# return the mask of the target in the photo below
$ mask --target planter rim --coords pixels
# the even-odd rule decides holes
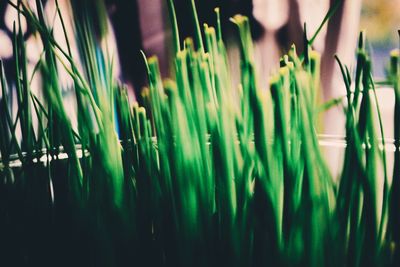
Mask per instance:
[[[39,151],[34,151],[33,156],[33,162],[37,163],[39,158],[41,162],[45,164],[55,159],[59,160],[68,159],[68,155],[62,146],[61,146],[56,149],[49,151],[45,148]],[[346,138],[344,135],[318,134],[317,133],[319,145],[324,148],[343,148],[343,149],[347,147]],[[386,138],[383,140],[385,144],[384,150],[388,152],[393,152],[393,153],[397,151],[395,143],[396,140],[392,138]],[[12,168],[15,167],[21,167],[22,164],[19,158],[18,154],[12,154],[8,163],[7,166]],[[90,151],[86,150],[83,154],[82,148],[83,147],[79,144],[76,145],[76,150],[78,158],[81,159],[85,153],[86,157],[90,156]],[[136,145],[132,143],[132,139],[127,141],[120,141],[121,145],[127,150],[131,149]],[[211,143],[211,136],[207,135],[206,142],[209,146]],[[5,167],[0,154],[0,170]],[[376,138],[380,142],[379,147],[383,151],[382,138]],[[157,141],[154,136],[151,140],[157,149]],[[27,157],[27,152],[22,152],[22,157]],[[252,140],[251,143],[255,143]],[[364,149],[366,146],[364,143]]]

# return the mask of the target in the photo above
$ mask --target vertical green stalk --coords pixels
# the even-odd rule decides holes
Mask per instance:
[[[174,49],[175,54],[181,51],[180,42],[179,31],[178,26],[175,9],[174,2],[173,0],[168,0],[168,7],[170,22],[171,22],[173,39]]]
[[[394,133],[395,145],[396,151],[395,151],[393,175],[392,185],[390,195],[389,221],[390,227],[390,232],[391,238],[396,246],[394,253],[395,264],[400,262],[400,256],[399,250],[397,247],[400,242],[400,232],[397,226],[400,224],[400,216],[398,212],[397,212],[400,201],[400,135],[400,84],[399,61],[399,50],[397,49],[391,52],[390,71],[390,77],[392,81],[394,88],[395,97],[394,118]]]
[[[193,23],[195,28],[195,33],[196,41],[198,48],[198,50],[202,52],[203,53],[205,52],[204,48],[203,37],[202,39],[202,34],[196,8],[195,1],[196,0],[190,0],[190,1],[192,12]]]

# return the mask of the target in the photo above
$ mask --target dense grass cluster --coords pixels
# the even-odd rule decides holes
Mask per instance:
[[[280,68],[271,78],[269,91],[258,87],[248,18],[238,15],[231,19],[237,27],[240,44],[240,85],[232,86],[226,48],[223,41],[218,9],[216,9],[216,28],[206,25],[202,31],[199,25],[193,0],[193,18],[197,26],[195,40],[187,39],[181,44],[172,0],[168,2],[173,29],[175,56],[175,79],[162,81],[156,57],[144,59],[148,74],[149,88],[143,92],[146,108],[129,103],[126,89],[115,80],[112,74],[112,59],[100,41],[106,30],[104,6],[99,2],[71,0],[76,36],[82,67],[72,57],[67,35],[68,50],[63,50],[53,38],[51,25],[43,12],[41,1],[36,0],[36,14],[23,0],[14,5],[36,30],[43,44],[43,52],[33,74],[42,76],[43,100],[32,92],[27,70],[26,51],[21,29],[15,27],[13,40],[16,77],[10,77],[13,83],[8,83],[1,67],[0,130],[0,266],[399,266],[400,220],[400,156],[399,148],[400,128],[399,53],[392,54],[389,79],[396,92],[395,124],[396,154],[393,181],[389,186],[387,170],[382,125],[372,119],[378,110],[370,60],[364,48],[364,36],[360,36],[355,76],[339,61],[347,91],[343,107],[346,117],[346,147],[342,173],[338,183],[334,182],[324,161],[315,128],[318,113],[321,109],[317,100],[320,88],[320,56],[309,47],[315,37],[304,37],[305,53],[297,55],[295,46],[281,59]],[[73,127],[64,105],[56,62],[61,62],[73,81],[77,110],[77,127]],[[17,113],[13,115],[8,100],[12,93],[10,84],[15,87],[17,98]],[[379,191],[378,167],[384,170],[383,192]],[[57,15],[64,26],[62,12],[58,8]],[[339,5],[335,4],[328,14],[327,19]],[[21,140],[16,136],[17,128],[21,130]],[[335,100],[322,107],[342,102]]]

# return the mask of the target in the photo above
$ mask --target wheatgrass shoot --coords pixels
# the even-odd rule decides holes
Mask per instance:
[[[162,80],[157,57],[143,58],[148,77],[148,87],[143,94],[145,107],[130,103],[126,87],[112,76],[113,60],[102,40],[108,34],[104,1],[70,1],[79,55],[72,54],[64,22],[65,14],[56,1],[57,18],[61,21],[68,49],[63,49],[56,41],[40,0],[36,0],[34,9],[25,1],[9,4],[35,28],[43,44],[43,52],[33,74],[42,76],[43,100],[31,91],[27,68],[26,50],[19,22],[14,28],[13,41],[16,76],[6,79],[2,64],[0,70],[1,91],[0,106],[0,265],[9,266],[397,266],[399,262],[399,153],[399,53],[392,53],[389,81],[394,87],[396,97],[395,118],[396,153],[392,184],[389,188],[381,120],[374,122],[374,112],[380,113],[371,72],[371,61],[364,47],[364,34],[360,36],[355,76],[337,59],[347,91],[346,97],[322,104],[318,102],[320,91],[320,55],[310,48],[318,33],[343,1],[336,1],[315,34],[308,40],[306,30],[304,36],[304,53],[298,56],[295,45],[281,58],[280,67],[272,76],[268,91],[260,88],[256,74],[249,19],[238,14],[231,19],[238,31],[240,52],[240,84],[232,86],[227,51],[224,44],[219,9],[215,9],[216,27],[209,25],[200,26],[194,0],[190,0],[195,28],[195,38],[181,41],[173,0],[167,0],[173,35],[175,78]],[[339,182],[335,182],[326,166],[317,135],[317,116],[323,110],[343,103],[346,119],[346,144],[343,168]],[[62,93],[57,62],[70,74],[77,105],[77,118],[68,118]],[[384,170],[384,191],[381,195],[378,188],[378,169],[381,165]],[[12,90],[16,91],[17,105],[15,117],[10,106]],[[78,121],[76,129],[72,126],[71,119]],[[36,117],[39,125],[34,125],[32,117]],[[16,135],[18,128],[21,133],[21,141]]]

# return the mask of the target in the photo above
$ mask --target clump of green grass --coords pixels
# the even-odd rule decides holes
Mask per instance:
[[[0,195],[0,232],[5,238],[0,241],[1,261],[6,265],[37,266],[71,265],[78,266],[396,266],[398,259],[398,182],[395,178],[400,164],[395,163],[393,184],[389,187],[384,146],[382,123],[373,121],[373,113],[378,110],[370,60],[364,48],[364,38],[361,34],[354,79],[347,67],[339,61],[347,91],[346,102],[343,107],[346,117],[346,143],[344,165],[339,183],[334,182],[322,156],[315,125],[320,107],[316,100],[320,84],[319,77],[320,56],[310,48],[317,33],[310,39],[304,34],[305,53],[298,56],[295,45],[281,58],[280,67],[272,77],[269,90],[261,90],[257,81],[249,22],[245,16],[237,15],[231,19],[238,31],[240,46],[240,83],[237,88],[232,88],[226,49],[222,37],[219,8],[215,10],[217,27],[206,25],[201,29],[192,0],[193,18],[196,26],[195,39],[180,40],[173,0],[168,1],[173,30],[175,77],[163,82],[156,57],[144,58],[149,87],[143,94],[147,109],[130,103],[125,88],[112,77],[112,58],[102,44],[102,38],[106,35],[104,2],[71,1],[82,68],[77,67],[66,35],[67,50],[60,47],[52,36],[52,27],[43,11],[41,0],[36,0],[36,14],[23,0],[13,5],[37,30],[43,43],[43,54],[35,69],[42,75],[44,99],[40,99],[32,93],[27,75],[26,56],[21,30],[14,27],[14,56],[16,64],[17,115],[12,116],[8,101],[11,92],[2,68],[0,74],[2,91],[0,125],[1,176]],[[61,63],[72,79],[77,105],[77,128],[73,127],[62,98],[57,62]],[[397,117],[398,54],[393,54],[389,80],[395,85]],[[384,183],[382,195],[377,188],[379,165],[384,168]],[[323,25],[340,5],[338,0],[328,13]],[[57,15],[64,26],[62,9],[57,8]],[[21,142],[16,135],[17,126],[21,129]],[[37,116],[38,126],[33,125],[31,116]],[[395,135],[398,140],[398,124],[396,119]],[[335,100],[322,108],[341,102]]]
[[[341,68],[347,91],[346,133],[347,143],[344,165],[337,198],[338,204],[339,231],[343,231],[342,236],[347,237],[341,245],[346,249],[342,264],[362,266],[383,264],[386,260],[385,256],[388,244],[386,239],[388,214],[388,179],[385,150],[380,150],[379,146],[385,147],[384,138],[378,104],[373,104],[376,99],[375,87],[371,72],[371,62],[364,48],[364,37],[361,32],[357,56],[357,64],[354,82],[354,92],[351,91],[352,81],[348,68],[343,66],[337,58]],[[381,164],[384,170],[382,199],[379,199],[378,178],[377,168]],[[378,128],[373,120],[374,109],[378,110],[380,124]],[[380,133],[382,138],[381,144],[377,138],[377,129]]]

